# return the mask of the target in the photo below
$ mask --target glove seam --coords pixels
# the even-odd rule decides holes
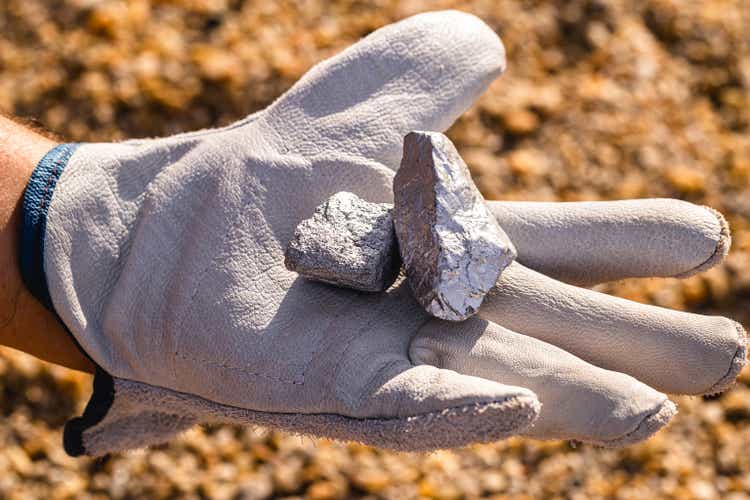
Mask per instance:
[[[225,363],[219,363],[214,361],[198,358],[182,352],[177,348],[174,349],[173,355],[186,361],[192,361],[204,364],[235,371],[240,371],[247,375],[253,376],[283,383],[301,386],[305,384],[306,375],[316,356],[323,349],[322,342],[310,354],[297,378],[285,379],[280,377],[276,377],[259,372],[248,371],[249,366],[235,366]],[[211,266],[221,255],[214,257],[201,273],[201,277],[197,282],[196,288],[191,295],[189,303],[187,307],[189,309],[201,288],[200,285]],[[332,324],[338,318],[337,313],[329,322],[326,331],[330,330]],[[182,320],[176,331],[181,332],[187,316],[183,316]],[[356,299],[356,294],[347,304],[342,306],[342,310],[348,308]],[[235,223],[225,236],[222,241],[226,239],[232,231],[240,223]],[[177,375],[173,368],[173,376],[176,381]],[[275,264],[267,269],[269,270],[276,266]],[[351,338],[347,345],[351,342]]]
[[[225,363],[218,362],[195,357],[184,354],[178,351],[173,354],[177,357],[186,361],[192,361],[222,369],[224,369],[243,372],[243,374],[278,382],[295,385],[304,385],[304,371],[303,369],[302,380],[288,379],[276,377],[259,372],[254,372],[248,371],[248,366],[235,366]]]

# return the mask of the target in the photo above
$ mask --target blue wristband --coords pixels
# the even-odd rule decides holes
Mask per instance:
[[[80,144],[71,143],[59,145],[52,149],[43,157],[35,168],[27,185],[23,199],[20,250],[20,263],[22,279],[30,292],[50,310],[54,311],[46,280],[44,265],[44,249],[47,215],[57,182],[71,157]]]

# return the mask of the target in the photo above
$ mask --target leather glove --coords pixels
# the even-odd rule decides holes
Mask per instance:
[[[698,394],[728,387],[744,361],[744,334],[735,322],[641,305],[566,285],[546,275],[587,283],[630,276],[679,274],[718,262],[728,248],[728,231],[722,217],[704,208],[670,200],[570,205],[498,203],[491,207],[517,247],[520,261],[507,269],[477,318],[461,323],[446,323],[426,316],[403,280],[383,294],[365,294],[307,281],[284,269],[284,250],[298,222],[310,216],[318,204],[337,191],[350,191],[372,202],[392,202],[392,176],[400,161],[402,137],[411,130],[445,130],[504,69],[504,48],[495,33],[475,17],[455,11],[421,14],[381,29],[335,57],[316,66],[270,107],[228,127],[160,139],[58,146],[39,163],[28,186],[24,203],[22,270],[29,289],[57,313],[83,351],[97,364],[93,395],[83,415],[67,423],[63,440],[68,453],[97,455],[166,441],[194,424],[207,422],[253,424],[401,450],[426,450],[492,441],[518,433],[541,438],[572,438],[613,446],[643,439],[667,422],[676,409],[661,391]]]

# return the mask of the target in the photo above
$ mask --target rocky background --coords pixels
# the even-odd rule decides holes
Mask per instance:
[[[312,65],[382,25],[423,10],[454,7],[479,15],[501,34],[508,51],[509,70],[449,132],[488,198],[539,200],[587,200],[668,196],[711,205],[728,215],[735,243],[727,263],[689,280],[636,280],[604,286],[603,290],[636,300],[672,307],[729,315],[750,326],[750,4],[747,0],[618,0],[526,1],[302,0],[293,2],[260,0],[0,0],[0,110],[29,118],[69,140],[94,141],[167,134],[228,123],[268,104]],[[0,358],[0,498],[263,498],[284,496],[318,498],[453,498],[487,496],[522,498],[749,498],[750,486],[750,370],[745,370],[734,390],[715,398],[676,398],[681,410],[671,426],[644,444],[614,451],[559,442],[546,443],[514,439],[493,445],[426,455],[399,454],[254,430],[228,427],[196,429],[168,446],[96,460],[67,458],[61,448],[60,425],[85,404],[90,378],[5,350]]]

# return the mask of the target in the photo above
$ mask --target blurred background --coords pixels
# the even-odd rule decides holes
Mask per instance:
[[[69,141],[105,141],[167,134],[226,124],[267,105],[313,65],[381,26],[420,11],[450,7],[476,13],[500,34],[508,51],[508,71],[449,131],[487,199],[586,200],[653,197],[675,197],[713,206],[728,216],[735,243],[726,263],[690,280],[633,280],[599,287],[606,292],[662,306],[728,315],[750,326],[750,4],[747,0],[391,1],[301,0],[297,1],[239,0],[0,0],[0,111],[32,119]],[[750,370],[745,370],[734,390],[713,398],[675,398],[681,410],[669,428],[645,443],[621,450],[514,439],[492,445],[422,455],[400,454],[252,429],[225,427],[195,429],[169,445],[97,460],[68,458],[61,448],[61,426],[68,417],[81,410],[90,390],[90,378],[5,349],[0,354],[0,498],[185,498],[248,499],[278,497],[337,498],[475,498],[681,498],[738,500],[750,497]]]

